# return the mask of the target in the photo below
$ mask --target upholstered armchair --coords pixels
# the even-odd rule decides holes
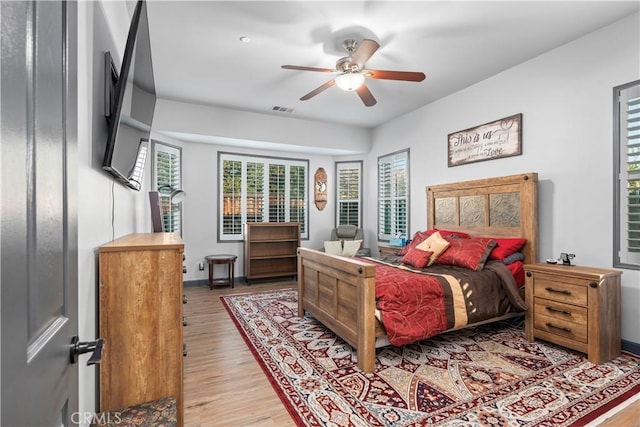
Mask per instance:
[[[344,244],[344,240],[362,240],[363,242],[359,250],[357,251],[356,256],[371,256],[371,252],[370,248],[364,247],[364,234],[362,229],[357,227],[353,225],[340,225],[331,231],[330,241],[340,241]]]

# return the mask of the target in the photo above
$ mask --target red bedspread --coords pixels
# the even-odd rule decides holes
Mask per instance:
[[[498,262],[488,262],[484,270],[478,272],[454,266],[433,266],[423,270],[415,269],[401,265],[397,266],[379,261],[376,264],[376,294],[377,306],[390,343],[395,346],[401,346],[433,336],[447,330],[490,319],[515,311],[522,311],[526,309],[526,305],[519,295],[512,275],[504,265]]]

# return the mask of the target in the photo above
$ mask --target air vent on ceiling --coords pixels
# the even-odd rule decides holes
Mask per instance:
[[[290,113],[294,111],[294,109],[280,106],[273,106],[272,109],[274,111]]]

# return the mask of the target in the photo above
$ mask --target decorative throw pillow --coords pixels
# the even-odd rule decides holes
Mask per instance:
[[[527,239],[521,238],[493,238],[497,244],[489,256],[490,259],[501,260],[508,257],[508,256],[517,252],[527,243]]]
[[[354,257],[360,248],[362,243],[362,240],[346,240],[342,243],[344,244],[341,255],[347,257]]]
[[[495,240],[488,238],[470,238],[466,239],[456,238],[449,239],[450,245],[438,258],[436,262],[440,264],[460,266],[477,271],[482,270],[490,253],[494,248],[496,244]]]
[[[441,254],[449,247],[450,243],[441,236],[439,232],[435,232],[430,236],[418,245],[415,247],[418,249],[429,252],[433,252],[426,266],[432,265]]]
[[[324,248],[325,252],[330,254],[335,255],[341,256],[343,250],[341,241],[325,241],[324,244]]]
[[[430,259],[434,252],[428,251],[424,251],[420,249],[416,248],[411,248],[407,253],[401,260],[402,263],[407,264],[413,266],[417,268],[422,268],[426,267]]]
[[[428,235],[424,232],[420,231],[416,231],[418,232],[414,233],[413,238],[407,243],[405,247],[398,252],[399,253],[397,254],[402,256],[407,254],[407,253],[410,249],[415,247],[425,240],[425,239],[430,236]]]

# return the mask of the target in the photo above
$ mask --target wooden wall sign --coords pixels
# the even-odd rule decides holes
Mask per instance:
[[[472,128],[456,132],[448,135],[448,163],[449,167],[475,162],[513,156],[522,155],[522,115],[521,113]]]
[[[322,211],[325,207],[327,202],[327,176],[326,171],[322,168],[318,168],[314,176],[314,201],[316,206],[318,210]]]

